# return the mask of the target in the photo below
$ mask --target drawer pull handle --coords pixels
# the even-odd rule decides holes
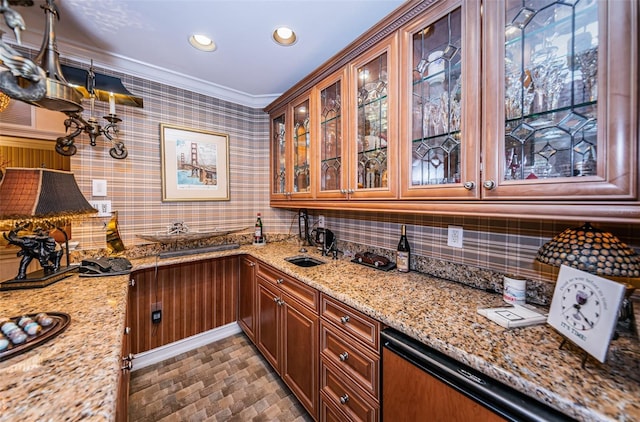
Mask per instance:
[[[351,318],[347,315],[340,317],[340,320],[343,325],[344,324],[348,323],[350,319]]]
[[[278,278],[276,281],[277,284],[281,284],[285,281],[281,278]]]
[[[348,403],[349,399],[349,396],[345,393],[344,395],[340,397],[340,403],[343,404],[344,404]]]
[[[348,352],[344,351],[346,352],[341,353],[339,356],[340,361],[344,362],[345,361],[349,358],[349,356]]]

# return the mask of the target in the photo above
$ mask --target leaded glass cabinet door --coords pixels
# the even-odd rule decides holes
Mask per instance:
[[[316,111],[319,133],[317,137],[319,158],[316,197],[321,198],[342,198],[346,197],[347,166],[345,162],[344,153],[347,149],[343,144],[343,136],[346,119],[345,113],[347,109],[343,103],[344,96],[345,72],[341,71],[318,84],[316,88],[318,105]]]
[[[310,196],[311,192],[311,153],[310,142],[311,136],[310,129],[310,101],[308,96],[294,102],[292,108],[292,159],[293,163],[292,170],[292,189],[291,196]]]
[[[449,198],[479,199],[479,191],[477,187],[479,163],[480,75],[480,36],[480,2],[444,1],[430,9],[427,17],[417,21],[402,32],[404,59],[402,63],[402,89],[406,94],[403,109],[408,110],[401,125],[402,157],[404,164],[401,168],[402,197]]]
[[[271,195],[272,199],[287,199],[290,189],[287,182],[288,175],[287,144],[286,115],[285,111],[272,113],[271,124]]]
[[[489,116],[485,138],[487,142],[486,175],[483,186],[483,195],[488,198],[520,197],[550,199],[618,197],[629,198],[634,196],[637,168],[629,157],[636,145],[637,106],[635,100],[633,78],[637,78],[637,1],[559,0],[507,0],[490,2],[486,6],[486,25],[493,28],[487,40],[487,62],[500,65],[487,68],[487,92],[495,92],[500,101],[488,101],[486,110],[494,114]]]
[[[378,198],[395,197],[397,188],[396,174],[397,148],[397,92],[397,37],[393,36],[372,49],[357,61],[351,64],[350,71],[352,118],[349,158],[349,181],[347,192],[349,198]]]

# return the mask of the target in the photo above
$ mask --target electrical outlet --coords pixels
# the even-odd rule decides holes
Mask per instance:
[[[448,246],[456,248],[463,248],[463,228],[459,226],[453,226],[449,225],[448,228],[448,243],[447,241]]]
[[[156,310],[151,312],[151,320],[153,324],[156,324],[161,322],[162,316],[162,311],[160,310]]]
[[[318,227],[321,228],[325,228],[325,217],[323,215],[319,215],[318,218]]]

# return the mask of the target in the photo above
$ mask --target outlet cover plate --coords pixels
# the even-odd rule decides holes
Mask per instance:
[[[463,248],[463,228],[459,226],[454,226],[450,225],[448,228],[448,241],[447,243],[449,247],[459,248]]]
[[[324,215],[319,215],[318,218],[318,227],[321,228],[325,228],[325,219]]]

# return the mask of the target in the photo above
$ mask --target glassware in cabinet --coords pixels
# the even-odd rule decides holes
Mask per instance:
[[[348,191],[350,198],[362,198],[395,197],[397,183],[393,172],[397,170],[396,166],[397,130],[397,52],[397,35],[390,37],[361,57],[359,61],[350,65],[350,77],[353,106],[352,132],[349,157],[351,161],[349,170],[350,176]]]
[[[345,72],[342,70],[321,82],[316,88],[318,93],[317,97],[319,102],[318,108],[319,134],[318,138],[320,159],[319,166],[319,185],[316,191],[318,197],[325,197],[344,198],[346,194],[346,164],[344,160],[344,154],[347,148],[343,145],[344,126],[346,121],[345,114],[346,109],[343,103]]]
[[[445,1],[437,4],[423,17],[401,30],[403,59],[401,65],[403,103],[403,122],[401,126],[401,156],[404,162],[400,169],[402,190],[401,197],[436,199],[464,198],[471,199],[480,198],[475,182],[479,180],[480,104],[480,4],[472,1]]]
[[[307,98],[293,107],[293,170],[294,174],[293,183],[293,193],[304,192],[310,192],[310,120],[309,99]]]
[[[283,196],[287,197],[287,152],[286,129],[286,114],[282,112],[272,114],[271,125],[271,132],[272,182],[271,192],[273,197]]]
[[[502,32],[489,32],[497,38],[486,42],[486,63],[502,63],[501,67],[489,65],[486,70],[486,87],[489,92],[495,91],[501,102],[488,100],[486,108],[496,120],[487,125],[486,173],[483,197],[502,199],[513,197],[565,199],[570,195],[585,198],[630,198],[635,194],[632,187],[635,172],[628,163],[621,162],[620,157],[631,152],[637,142],[637,136],[629,123],[637,120],[637,106],[631,93],[634,88],[630,73],[638,66],[628,51],[637,51],[637,14],[631,2],[613,2],[593,0],[560,1],[540,0],[505,0],[487,5],[485,23],[503,28]],[[487,155],[496,150],[497,155]]]

